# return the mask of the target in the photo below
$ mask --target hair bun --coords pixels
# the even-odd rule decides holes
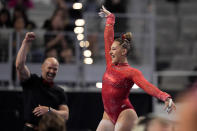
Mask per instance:
[[[126,32],[128,33],[123,34],[124,38],[126,39],[130,42],[132,39],[132,33],[130,32]]]

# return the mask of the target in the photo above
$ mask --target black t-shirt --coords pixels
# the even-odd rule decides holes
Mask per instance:
[[[22,88],[23,86],[24,104],[24,121],[33,124],[38,125],[38,123],[41,118],[41,117],[34,116],[33,112],[34,108],[40,106],[38,105],[51,107],[55,109],[59,109],[59,106],[62,105],[67,105],[67,97],[63,89],[55,85],[52,86],[44,82],[43,78],[35,74],[31,74],[30,78],[22,82],[21,81]]]

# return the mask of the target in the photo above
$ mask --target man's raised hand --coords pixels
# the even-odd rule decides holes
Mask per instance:
[[[34,40],[35,38],[36,37],[34,32],[28,32],[27,34],[26,32],[25,40],[28,42],[30,42]]]

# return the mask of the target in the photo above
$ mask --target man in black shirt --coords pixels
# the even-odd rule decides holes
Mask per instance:
[[[32,32],[28,32],[25,37],[23,41],[20,49],[17,55],[16,64],[16,68],[19,79],[23,88],[24,100],[24,115],[25,125],[24,130],[27,131],[32,131],[37,130],[38,123],[42,116],[43,115],[50,111],[60,115],[61,116],[66,120],[68,119],[69,115],[69,109],[68,109],[66,96],[63,90],[59,87],[55,85],[54,85],[53,81],[55,77],[58,70],[59,64],[59,63],[55,58],[51,57],[52,58],[47,58],[42,65],[42,73],[41,77],[35,74],[31,74],[27,66],[25,65],[27,52],[29,47],[31,43],[35,38],[35,34]]]

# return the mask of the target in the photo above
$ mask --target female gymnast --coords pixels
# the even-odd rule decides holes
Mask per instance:
[[[161,91],[156,87],[150,83],[145,79],[140,71],[128,65],[127,55],[131,46],[132,33],[127,33],[118,38],[114,40],[114,32],[115,16],[103,7],[99,13],[100,17],[105,16],[106,18],[106,22],[104,34],[105,48],[106,70],[103,76],[102,85],[102,98],[104,106],[104,112],[103,117],[98,126],[96,131],[131,131],[135,121],[138,119],[137,115],[133,107],[128,98],[130,90],[134,83],[137,85],[150,95],[155,97],[165,102],[165,108],[169,107],[168,108],[169,114],[171,111],[176,109],[175,105],[172,100],[170,95],[166,93]]]

